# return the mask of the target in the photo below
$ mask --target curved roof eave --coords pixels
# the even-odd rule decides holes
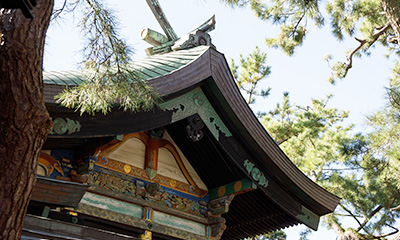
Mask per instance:
[[[208,47],[208,50],[189,65],[169,75],[162,76],[148,81],[157,91],[162,96],[166,96],[186,89],[199,84],[206,79],[211,77],[225,100],[238,119],[241,128],[246,130],[253,140],[273,162],[286,176],[295,186],[309,197],[316,203],[320,205],[320,210],[316,213],[321,216],[333,211],[339,203],[340,198],[332,194],[321,187],[310,179],[294,165],[279,147],[261,124],[243,98],[235,83],[225,59],[224,55],[213,49]]]

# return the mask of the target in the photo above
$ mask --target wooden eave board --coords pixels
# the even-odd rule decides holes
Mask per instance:
[[[102,239],[125,240],[134,240],[138,238],[113,232],[95,228],[61,221],[37,216],[27,214],[24,220],[24,224],[22,230],[22,239],[63,239],[67,240],[76,239],[82,239],[83,236],[86,239]]]
[[[36,184],[34,188],[31,200],[47,204],[54,206],[63,206],[76,207],[84,194],[89,187],[88,185],[56,179],[41,176],[37,176],[37,180]]]

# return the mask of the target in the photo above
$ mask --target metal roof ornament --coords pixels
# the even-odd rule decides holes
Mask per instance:
[[[163,34],[148,28],[142,30],[141,35],[142,39],[154,46],[146,49],[145,51],[148,56],[174,51],[192,48],[197,46],[204,45],[215,47],[211,42],[211,38],[208,33],[209,32],[215,29],[215,15],[202,24],[197,28],[180,38],[178,38],[174,30],[171,26],[166,17],[158,1],[159,0],[146,0],[149,6],[164,32],[165,34],[164,36]]]

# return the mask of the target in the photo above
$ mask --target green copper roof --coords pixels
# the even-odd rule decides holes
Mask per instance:
[[[138,72],[142,77],[145,80],[151,79],[163,76],[171,73],[189,64],[195,60],[203,54],[210,46],[201,46],[193,48],[186,50],[182,50],[159,55],[156,55],[146,58],[132,62],[132,69]],[[82,83],[82,71],[73,70],[71,71],[60,71],[44,72],[43,75],[44,84],[61,85],[78,85]]]

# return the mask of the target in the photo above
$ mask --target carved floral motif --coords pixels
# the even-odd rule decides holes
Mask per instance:
[[[157,203],[161,205],[176,209],[185,212],[197,215],[202,216],[207,213],[206,204],[200,200],[190,199],[180,196],[172,191],[164,187],[161,187],[155,183],[146,183],[138,179],[126,180],[118,176],[115,176],[101,172],[94,171],[91,176],[90,180],[90,184],[102,187],[109,190],[134,197],[146,199],[146,200]]]
[[[186,183],[185,183],[157,174],[151,181],[159,183],[163,186],[172,188],[175,190],[182,191],[188,194],[193,195],[197,197],[202,198],[207,194],[207,191]],[[101,158],[99,157],[96,162],[97,165],[100,166],[117,171],[117,172],[126,173],[124,169],[126,164],[109,158],[103,157]],[[128,175],[139,178],[145,180],[150,180],[145,170],[137,167],[130,165],[131,169]]]

